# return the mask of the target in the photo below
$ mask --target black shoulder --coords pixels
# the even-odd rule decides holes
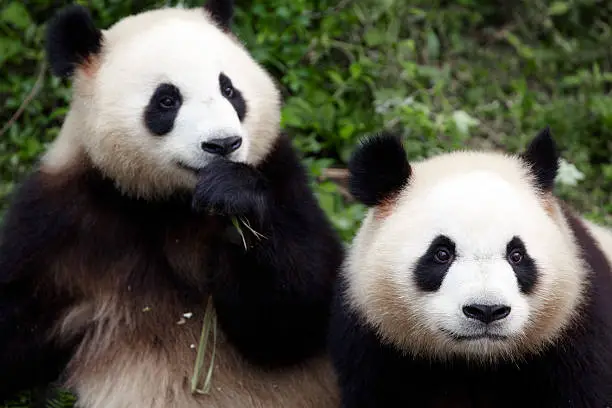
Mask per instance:
[[[30,267],[33,263],[43,263],[47,261],[46,257],[53,254],[54,248],[70,231],[75,221],[71,214],[71,210],[79,205],[68,191],[55,187],[56,181],[37,170],[25,178],[16,188],[9,198],[10,202],[8,209],[4,217],[0,233],[0,282],[11,280],[17,274],[26,273],[35,269]]]
[[[612,266],[596,240],[580,217],[568,204],[561,202],[561,207],[577,245],[580,249],[584,263],[590,272],[587,276],[585,296],[578,306],[577,320],[578,324],[570,326],[565,334],[564,347],[555,348],[552,354],[559,360],[565,361],[563,369],[549,369],[548,376],[560,378],[563,385],[564,392],[573,393],[576,401],[589,401],[594,406],[605,406],[612,403],[612,350],[609,346],[612,342],[612,270]],[[550,367],[556,367],[560,364],[551,364]]]
[[[48,272],[54,254],[66,235],[71,233],[71,220],[69,216],[71,201],[68,197],[52,193],[53,187],[47,183],[43,174],[36,171],[23,180],[11,195],[10,207],[4,217],[0,237],[0,367],[0,401],[18,391],[44,385],[57,378],[70,357],[74,344],[56,344],[47,336],[64,308],[74,300],[67,293],[59,293],[53,285],[53,279]],[[33,373],[31,367],[37,368]]]
[[[610,282],[606,286],[612,284],[612,268],[606,256],[600,247],[595,237],[590,232],[587,227],[576,213],[572,210],[568,204],[562,202],[561,205],[563,213],[569,224],[571,230],[577,243],[582,250],[582,255],[591,270],[595,272],[595,277],[601,277],[602,280]],[[612,297],[610,301],[612,303]]]
[[[296,150],[293,146],[290,138],[286,134],[281,133],[275,142],[271,150],[258,167],[267,177],[279,180],[289,180],[297,178],[301,181],[307,181],[306,173],[299,156]]]
[[[409,406],[413,404],[410,392],[405,389],[406,373],[403,369],[403,356],[395,349],[389,345],[384,343],[376,332],[347,301],[345,294],[348,284],[344,277],[339,277],[336,283],[331,310],[331,315],[328,333],[328,349],[341,392],[342,408],[367,408],[403,405]]]

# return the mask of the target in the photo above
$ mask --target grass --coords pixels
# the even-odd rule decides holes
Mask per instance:
[[[612,226],[612,23],[612,3],[593,0],[518,0],[514,3],[489,0],[459,0],[451,2],[438,0],[293,0],[240,1],[235,27],[242,40],[282,85],[285,102],[282,125],[292,136],[312,176],[312,184],[324,209],[346,241],[351,240],[365,209],[347,198],[345,189],[332,178],[343,167],[360,137],[386,128],[403,134],[410,159],[414,160],[466,146],[517,151],[545,125],[550,125],[567,165],[556,189],[558,194],[593,220]],[[57,134],[69,100],[69,83],[52,77],[43,62],[42,43],[44,24],[57,5],[49,0],[42,0],[26,7],[24,2],[8,0],[0,6],[0,144],[0,214],[5,210],[10,192]],[[144,0],[78,1],[90,7],[99,26],[106,27],[127,14],[172,2]],[[68,400],[58,403],[58,407],[71,405]],[[11,407],[28,406],[27,400]],[[194,1],[185,1],[185,5],[200,5]]]

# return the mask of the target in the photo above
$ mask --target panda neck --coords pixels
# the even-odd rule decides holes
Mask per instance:
[[[107,204],[114,207],[120,212],[144,211],[152,215],[168,212],[192,214],[191,203],[191,193],[185,190],[181,190],[167,196],[153,197],[138,197],[131,194],[122,189],[116,181],[95,167],[89,162],[82,171],[81,177],[81,181],[91,195],[97,197],[103,198]]]
[[[74,145],[70,151],[64,148],[66,139],[59,138],[43,158],[40,168],[40,172],[45,175],[45,178],[58,188],[72,191],[87,195],[96,203],[112,207],[123,213],[127,212],[154,213],[171,211],[175,213],[192,213],[191,205],[192,193],[184,188],[168,195],[142,197],[125,190],[118,182],[97,168],[83,150],[77,151]]]

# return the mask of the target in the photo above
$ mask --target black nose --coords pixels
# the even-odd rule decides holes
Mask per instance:
[[[232,137],[213,139],[208,141],[201,144],[202,149],[206,152],[218,155],[225,156],[237,150],[241,146],[242,142],[242,138],[238,136],[234,136]]]
[[[495,321],[500,320],[506,317],[510,314],[511,309],[509,306],[501,305],[492,305],[472,304],[463,307],[463,312],[468,318],[472,318],[480,321],[484,323],[490,323]]]

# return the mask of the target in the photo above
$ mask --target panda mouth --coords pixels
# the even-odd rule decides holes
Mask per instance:
[[[503,341],[508,339],[508,336],[487,332],[481,332],[483,333],[465,335],[456,333],[445,329],[441,329],[441,331],[454,340],[459,342],[480,340],[484,339],[494,341]]]

